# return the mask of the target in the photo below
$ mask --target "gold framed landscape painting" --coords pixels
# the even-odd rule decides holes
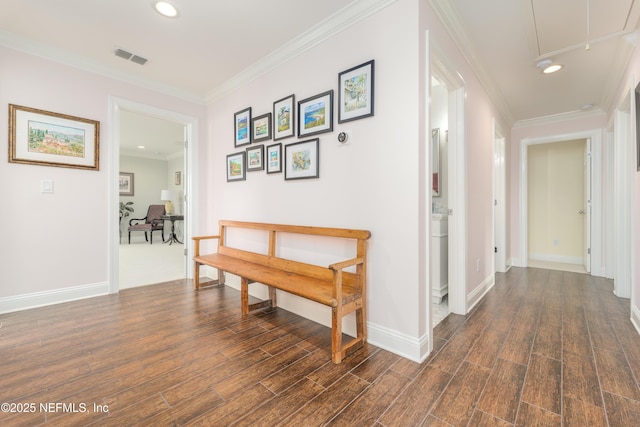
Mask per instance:
[[[9,162],[26,164],[94,170],[99,170],[99,121],[22,106],[9,104]]]

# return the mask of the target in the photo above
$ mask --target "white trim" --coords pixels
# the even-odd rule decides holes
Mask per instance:
[[[473,48],[475,44],[467,34],[465,27],[455,9],[455,5],[449,0],[428,0],[437,17],[449,34],[480,83],[487,93],[489,97],[504,119],[508,127],[512,126],[515,120],[512,111],[495,81],[494,77],[486,69],[478,60],[481,56]]]
[[[630,319],[632,324],[638,333],[639,335],[640,333],[640,309],[632,304],[631,307],[631,314]]]
[[[576,256],[577,257],[558,255],[550,254],[530,253],[528,259],[530,260],[569,264],[583,265],[584,261],[584,257]]]
[[[133,75],[134,74],[125,73],[88,58],[54,46],[23,38],[15,34],[0,30],[0,45],[32,55],[69,66],[78,69],[86,71],[144,88],[200,105],[204,105],[204,99],[202,95]]]
[[[119,197],[118,179],[119,175],[120,123],[120,113],[122,109],[146,114],[150,116],[173,121],[184,125],[189,143],[189,147],[185,161],[188,166],[185,172],[185,224],[183,241],[187,251],[186,260],[191,260],[193,256],[193,245],[188,244],[194,234],[195,228],[198,223],[198,180],[193,178],[198,176],[198,162],[199,120],[194,117],[121,98],[109,96],[109,124],[111,139],[109,146],[109,152],[110,166],[109,170],[110,196],[110,223],[109,230],[110,234],[109,261],[109,280],[111,293],[117,293],[119,289],[119,247],[120,243],[119,232],[119,217],[118,213]],[[187,267],[191,264],[185,260],[185,276],[190,279],[193,275],[193,269]]]
[[[507,268],[506,261],[507,243],[507,225],[506,208],[507,204],[506,189],[506,142],[503,131],[501,127],[494,117],[492,120],[493,136],[494,140],[493,149],[493,200],[494,200],[492,212],[494,228],[493,241],[494,251],[492,251],[493,257],[493,265],[496,272],[505,272]]]
[[[631,162],[635,157],[631,153],[633,146],[631,141],[635,133],[633,129],[632,111],[636,111],[633,106],[634,95],[624,98],[631,104],[623,105],[615,111],[614,126],[614,206],[613,210],[614,234],[614,292],[617,297],[632,298],[632,265],[631,250],[632,246],[631,237],[631,212],[633,208],[631,203],[632,181]],[[628,94],[633,94],[633,90],[629,90]]]
[[[527,267],[528,253],[528,146],[533,145],[583,139],[591,139],[592,146],[602,147],[602,128],[536,138],[525,138],[520,141],[520,197],[519,201],[520,217],[519,231],[520,237],[520,258],[513,258],[513,265]],[[596,152],[592,150],[592,166],[591,170],[592,178],[595,174],[599,179],[602,175],[602,150]],[[602,216],[600,212],[604,209],[602,205],[597,206],[592,203],[593,207],[600,211],[594,216],[591,226],[591,234],[598,236],[602,234]],[[603,251],[602,242],[598,241],[599,246],[591,245],[591,258],[597,260],[603,259]],[[602,185],[596,186],[592,185],[592,200],[602,200]],[[597,275],[603,274],[599,270]]]
[[[0,313],[6,313],[73,301],[109,294],[109,282],[101,282],[99,283],[82,285],[73,287],[62,288],[46,291],[1,298],[0,301]]]
[[[539,126],[550,125],[563,122],[570,120],[591,118],[595,119],[606,115],[606,112],[600,109],[595,109],[591,111],[584,111],[580,110],[556,114],[554,115],[546,116],[518,121],[514,124],[513,129],[519,129],[534,126]]]
[[[360,0],[351,3],[311,28],[301,35],[289,41],[274,51],[231,78],[206,94],[205,99],[209,105],[265,74],[318,45],[328,39],[396,2],[398,0]]]
[[[368,335],[368,343],[418,363],[422,363],[429,355],[429,335],[425,334],[419,339],[367,321]]]
[[[495,276],[492,272],[492,274],[486,277],[481,284],[468,295],[467,300],[468,312],[470,312],[495,285]]]
[[[371,322],[367,322],[368,336],[367,342],[375,346],[419,363],[425,360],[429,353],[429,335],[425,334],[419,339]],[[278,307],[327,327],[331,328],[331,309],[321,304],[285,292],[277,291]],[[253,297],[263,300],[268,299],[268,292],[267,287],[259,283],[253,283],[249,288],[249,294]],[[344,318],[343,327],[343,333],[350,336],[356,336],[356,329],[355,316],[351,314]],[[227,273],[225,285],[240,291],[240,277]],[[215,277],[214,269],[204,265],[201,274],[205,277]]]

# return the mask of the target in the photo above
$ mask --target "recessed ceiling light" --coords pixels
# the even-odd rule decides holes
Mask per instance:
[[[550,59],[545,59],[536,63],[536,67],[542,71],[542,73],[547,74],[553,73],[560,70],[563,66],[559,64],[554,64],[552,60]]]
[[[162,15],[168,17],[173,18],[178,16],[178,11],[175,6],[170,3],[166,1],[155,1],[152,3],[155,10]]]
[[[145,149],[145,146],[141,145],[137,146],[138,149]]]

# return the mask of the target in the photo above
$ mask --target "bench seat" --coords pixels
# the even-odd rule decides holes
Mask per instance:
[[[217,285],[225,285],[225,272],[241,277],[241,307],[243,316],[253,310],[265,307],[277,307],[276,289],[331,307],[332,311],[332,361],[337,364],[350,353],[362,347],[366,341],[366,241],[370,236],[370,231],[347,229],[271,224],[223,220],[219,222],[220,231],[219,235],[194,237],[194,288],[200,289],[200,265],[206,265],[218,270],[218,278],[210,283]],[[292,233],[305,235],[356,240],[356,257],[331,264],[325,267],[306,263],[282,257],[277,252],[279,235]],[[268,253],[259,253],[226,245],[228,229],[266,230]],[[342,322],[344,316],[355,311],[357,336],[343,345]],[[250,283],[260,283],[266,285],[269,291],[269,299],[250,305],[248,289]],[[215,253],[200,254],[200,242],[209,239],[217,239],[218,245]]]
[[[333,296],[333,280],[321,279],[280,269],[246,261],[225,255],[217,254],[210,254],[202,256],[195,257],[193,261],[210,266],[247,279],[251,282],[258,282],[271,285],[283,291],[306,298],[327,306],[335,306],[336,302]],[[361,294],[355,286],[343,283],[342,290],[342,304],[347,304],[357,298]]]

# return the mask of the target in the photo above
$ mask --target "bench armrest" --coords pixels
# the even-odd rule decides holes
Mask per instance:
[[[356,258],[353,258],[353,259],[335,263],[330,265],[329,266],[328,268],[334,271],[342,270],[347,267],[355,265],[362,264],[364,261],[364,259],[360,257]]]
[[[210,235],[206,236],[195,236],[191,238],[194,242],[194,256],[199,256],[200,254],[200,242],[203,240],[214,239],[218,239],[221,237],[218,235]]]
[[[196,241],[208,239],[216,239],[220,237],[219,235],[212,235],[210,236],[195,236],[191,238],[195,241]]]

